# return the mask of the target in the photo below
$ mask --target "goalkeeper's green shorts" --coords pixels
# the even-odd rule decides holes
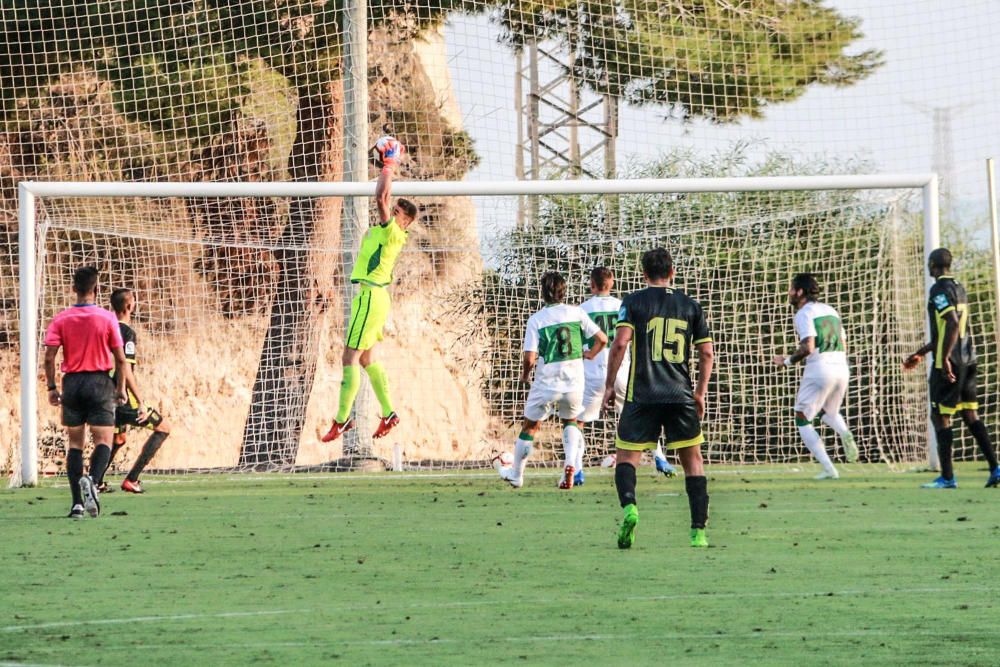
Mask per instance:
[[[391,306],[391,300],[388,292],[384,287],[380,287],[361,284],[359,293],[352,300],[351,315],[345,339],[346,346],[358,350],[367,350],[383,339],[383,331]]]

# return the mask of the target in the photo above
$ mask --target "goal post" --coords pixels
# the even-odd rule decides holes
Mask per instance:
[[[29,486],[38,484],[39,409],[38,388],[41,317],[51,316],[40,307],[42,276],[45,270],[45,240],[39,240],[40,221],[46,214],[38,202],[50,199],[140,199],[221,200],[227,198],[373,198],[375,183],[346,182],[190,182],[27,182],[19,183],[19,276],[21,433],[19,469],[14,471],[15,484]],[[488,198],[492,201],[522,197],[559,198],[577,196],[650,196],[711,194],[897,190],[920,191],[924,259],[940,242],[937,175],[907,174],[604,180],[501,181],[398,181],[393,186],[394,195],[417,198],[453,197]],[[665,229],[660,219],[647,229],[651,239],[668,237],[676,231]],[[519,292],[519,314],[537,307],[536,303],[528,303],[527,292]],[[928,451],[933,466],[936,459],[932,430],[928,428]],[[630,236],[610,240],[626,244],[645,239]],[[740,289],[739,277],[718,288]],[[242,248],[256,248],[260,243],[243,241]],[[699,231],[700,235],[709,239],[714,231]],[[530,267],[538,274],[548,267]],[[533,281],[537,274],[521,277]],[[780,226],[780,218],[768,223]],[[906,274],[908,281],[917,276]],[[343,321],[331,326],[342,327]]]

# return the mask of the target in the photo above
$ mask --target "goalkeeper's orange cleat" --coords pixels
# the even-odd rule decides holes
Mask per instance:
[[[355,425],[353,419],[349,418],[343,423],[334,421],[329,431],[320,438],[323,443],[335,440],[348,431],[352,430]]]
[[[399,424],[400,420],[398,416],[395,412],[391,412],[389,415],[381,418],[378,426],[372,437],[375,439],[381,438],[387,435],[393,428]]]

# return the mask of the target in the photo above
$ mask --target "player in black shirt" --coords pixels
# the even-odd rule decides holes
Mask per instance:
[[[931,405],[931,421],[936,433],[940,463],[941,475],[932,482],[924,484],[923,488],[948,489],[957,487],[952,464],[952,444],[954,435],[950,417],[959,412],[988,462],[991,472],[985,487],[996,487],[1000,482],[1000,473],[995,452],[987,429],[977,414],[977,365],[970,320],[967,295],[964,287],[948,274],[953,259],[949,250],[940,248],[933,251],[928,258],[928,272],[937,280],[930,289],[927,307],[931,333],[931,341],[909,356],[903,363],[906,370],[915,368],[927,353],[933,352],[934,366],[929,373],[929,390]]]
[[[705,531],[709,499],[700,448],[704,440],[699,419],[704,415],[706,393],[713,363],[713,344],[703,310],[698,302],[672,286],[674,271],[671,254],[661,247],[643,253],[642,268],[648,287],[625,297],[618,318],[616,333],[609,357],[604,401],[607,408],[614,408],[615,380],[626,351],[631,351],[631,366],[624,405],[618,423],[615,481],[624,515],[617,546],[624,549],[632,546],[638,519],[635,491],[637,466],[643,450],[654,450],[662,430],[666,449],[676,449],[685,472],[685,483],[691,514],[691,547],[708,547]],[[697,350],[699,366],[697,387],[691,386],[690,363],[693,348]]]
[[[121,485],[123,491],[140,494],[145,492],[138,477],[153,458],[170,432],[169,424],[156,409],[145,407],[140,397],[133,370],[136,363],[136,353],[137,335],[130,325],[136,304],[134,293],[125,287],[113,290],[111,297],[111,305],[118,319],[127,363],[125,368],[127,393],[127,402],[117,408],[115,416],[115,430],[114,445],[111,452],[111,460],[127,442],[126,432],[130,428],[145,428],[153,431],[143,446],[141,452]],[[108,489],[102,472],[99,480],[95,480],[106,493]]]

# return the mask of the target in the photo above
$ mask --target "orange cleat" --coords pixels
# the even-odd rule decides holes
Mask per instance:
[[[335,440],[348,431],[352,430],[355,425],[353,419],[349,418],[343,423],[334,421],[329,431],[321,437],[321,441],[325,443]]]
[[[140,494],[144,493],[144,489],[142,487],[140,481],[132,481],[127,478],[121,483],[121,489],[127,492],[136,494]]]
[[[400,420],[398,416],[395,412],[391,412],[389,415],[381,418],[378,426],[372,437],[375,439],[379,439],[387,435],[393,428],[399,424]]]
[[[564,469],[564,477],[559,483],[558,488],[567,490],[573,488],[574,484],[574,480],[575,468],[572,466],[566,466]]]

